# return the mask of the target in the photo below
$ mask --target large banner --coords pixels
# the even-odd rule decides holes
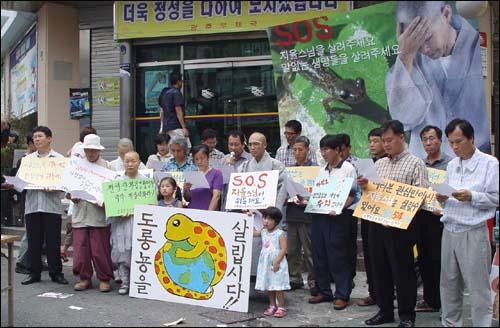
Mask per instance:
[[[419,209],[429,190],[424,188],[409,185],[386,179],[384,179],[384,183],[378,183],[368,182],[367,188],[363,191],[362,196],[357,205],[353,214],[356,217],[370,221],[406,230],[411,222],[418,209]]]
[[[134,297],[159,300],[243,312],[247,312],[250,292],[250,273],[253,233],[253,218],[243,214],[152,206],[136,205],[134,215],[132,261],[130,283],[130,296]]]
[[[53,157],[44,157],[42,158],[29,156],[23,158],[19,169],[17,175],[21,179],[30,184],[24,188],[27,189],[60,189],[60,183],[65,170],[70,160],[69,158]]]
[[[351,8],[351,1],[116,1],[114,6],[115,28],[115,39],[147,38],[151,37],[236,32],[261,30],[278,23],[282,24],[332,13],[345,11]]]
[[[322,135],[342,132],[351,135],[352,153],[362,158],[369,157],[367,135],[370,130],[379,126],[390,117],[401,121],[410,135],[409,149],[412,154],[422,158],[426,155],[419,136],[420,131],[427,125],[436,125],[444,131],[447,123],[457,117],[468,119],[478,133],[475,137],[475,143],[481,150],[490,151],[489,132],[479,48],[479,33],[464,19],[456,14],[450,5],[441,7],[432,1],[428,1],[430,11],[416,16],[439,16],[439,22],[431,23],[418,17],[396,22],[396,2],[383,3],[348,12],[322,16],[267,28],[270,42],[276,85],[281,130],[288,120],[295,119],[302,122],[303,129],[302,133],[310,138],[313,145],[317,145]],[[412,17],[408,7],[420,3],[412,1],[400,1],[402,17]],[[441,34],[443,39],[418,34],[428,29]],[[442,151],[453,154],[446,137],[443,136]],[[400,47],[398,40],[406,45]]]
[[[11,119],[20,119],[36,111],[37,107],[37,76],[38,72],[37,65],[37,30],[36,27],[29,32],[19,44],[10,54],[10,79]]]

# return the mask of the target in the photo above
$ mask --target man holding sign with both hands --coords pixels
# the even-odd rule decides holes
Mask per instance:
[[[393,302],[394,286],[396,286],[397,299],[400,322],[399,327],[413,327],[415,322],[415,309],[417,293],[417,282],[414,267],[413,247],[415,240],[414,224],[412,222],[406,230],[376,224],[370,227],[369,233],[370,255],[372,259],[372,268],[375,285],[376,300],[380,310],[375,316],[365,321],[365,325],[377,325],[394,322],[394,306]],[[406,148],[403,123],[396,120],[389,120],[382,125],[382,142],[388,157],[378,160],[375,164],[378,174],[383,178],[410,185],[428,188],[428,174],[424,162],[416,156],[410,154]],[[358,179],[358,183],[363,190],[367,187],[368,180],[361,175]]]

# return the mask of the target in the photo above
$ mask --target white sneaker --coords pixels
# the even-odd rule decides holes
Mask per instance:
[[[118,289],[118,293],[121,295],[128,295],[129,291],[129,287],[127,285],[123,285]]]

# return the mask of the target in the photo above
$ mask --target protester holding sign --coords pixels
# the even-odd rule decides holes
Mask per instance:
[[[416,312],[437,312],[441,308],[441,304],[439,292],[439,283],[441,267],[441,241],[443,225],[440,221],[440,216],[425,210],[419,210],[414,219],[416,225],[418,257],[418,266],[420,270],[423,283],[423,300],[418,303],[415,308]],[[421,141],[427,156],[424,160],[427,167],[444,170],[452,158],[441,150],[442,136],[442,130],[436,126],[428,126],[423,128],[420,134]]]
[[[414,262],[413,247],[415,243],[415,226],[411,223],[407,230],[389,227],[379,224],[375,224],[370,227],[369,233],[370,255],[372,259],[372,264],[377,302],[380,310],[375,316],[365,321],[365,325],[378,325],[394,321],[394,306],[393,302],[394,286],[396,286],[400,327],[413,327],[415,322],[415,309],[417,293],[417,283],[414,268]],[[379,160],[374,164],[380,177],[415,186],[428,187],[428,177],[426,167],[422,160],[415,156],[410,154],[406,148],[403,124],[396,120],[389,120],[382,125],[382,141],[388,157]],[[358,182],[362,189],[366,188],[368,180],[360,175]]]
[[[94,266],[97,278],[100,280],[99,289],[102,292],[108,292],[112,289],[108,281],[114,278],[113,273],[111,257],[110,236],[110,228],[106,220],[104,209],[102,206],[87,201],[69,196],[74,204],[72,219],[73,233],[73,271],[75,275],[79,276],[80,280],[73,288],[77,291],[82,291],[91,287],[91,280]],[[108,163],[100,157],[100,153],[104,148],[100,143],[100,137],[94,134],[88,134],[84,139],[81,147],[85,153],[84,161],[103,167],[108,167]]]
[[[463,326],[463,293],[466,285],[471,297],[471,308],[472,322],[474,327],[489,327],[492,323],[492,303],[490,292],[489,276],[491,265],[491,251],[486,221],[495,216],[495,210],[499,205],[499,163],[497,159],[480,151],[475,145],[475,136],[473,127],[467,120],[455,119],[448,124],[445,130],[449,142],[457,157],[450,161],[447,168],[445,183],[456,189],[450,197],[438,194],[437,198],[443,208],[443,216],[440,221],[444,223],[442,243],[440,287],[442,306],[442,326]]]
[[[302,267],[301,263],[303,263],[308,274],[307,279],[310,290],[311,296],[316,296],[318,292],[315,281],[315,276],[313,262],[311,239],[311,222],[312,218],[311,214],[303,213],[307,203],[303,198],[296,195],[289,195],[294,201],[288,202],[286,207],[287,229],[287,247],[288,251],[287,256],[289,267],[290,284],[292,289],[299,289],[304,285],[302,275]],[[310,142],[308,138],[304,136],[300,136],[294,139],[292,148],[295,160],[295,166],[303,167],[304,166],[316,166],[317,164],[308,159],[309,147]]]
[[[49,274],[53,282],[60,284],[69,284],[62,272],[62,264],[60,256],[61,236],[61,199],[63,195],[61,191],[45,189],[46,190],[27,190],[26,197],[25,213],[26,229],[28,236],[28,253],[31,260],[31,273],[28,278],[21,282],[26,285],[41,281],[42,266],[41,257],[42,246],[45,240],[47,254],[47,258],[49,269]],[[24,157],[27,158],[44,158],[51,157],[62,158],[63,156],[51,149],[52,132],[47,126],[37,126],[32,130],[32,135],[37,151]]]
[[[202,144],[193,147],[192,152],[193,158],[198,169],[198,170],[204,174],[210,188],[198,188],[191,190],[192,185],[187,182],[184,183],[183,192],[185,200],[189,202],[188,208],[206,210],[220,210],[220,198],[223,185],[223,181],[222,172],[209,166],[209,149],[207,145]]]
[[[363,253],[369,295],[357,302],[357,305],[362,306],[370,306],[376,304],[375,283],[374,283],[370,253],[369,249],[370,249],[368,237],[370,226],[375,224],[367,220],[361,220],[361,229]],[[382,130],[379,128],[373,128],[368,135],[368,142],[370,154],[373,161],[374,162],[387,156],[382,143]]]
[[[334,301],[334,310],[342,310],[348,306],[352,287],[352,269],[350,235],[350,224],[352,217],[346,213],[345,209],[352,205],[356,194],[357,187],[354,180],[342,212],[337,213],[333,211],[328,214],[313,214],[312,223],[312,247],[317,286],[319,290],[319,294],[310,298],[309,303],[313,304]],[[321,155],[328,164],[319,171],[318,178],[334,177],[339,178],[350,178],[356,179],[356,172],[354,168],[349,162],[342,160],[341,156],[342,138],[338,135],[326,135],[320,141],[320,147]],[[335,295],[331,289],[331,276],[335,281]]]
[[[114,217],[110,218],[111,226],[111,257],[112,261],[118,268],[118,277],[114,277],[121,280],[122,284],[118,291],[119,295],[127,295],[129,292],[130,270],[131,262],[132,242],[133,222],[134,218],[132,212],[118,217]],[[144,179],[145,177],[138,172],[141,161],[138,153],[134,151],[130,151],[124,155],[125,173],[117,179],[123,180],[136,179]]]

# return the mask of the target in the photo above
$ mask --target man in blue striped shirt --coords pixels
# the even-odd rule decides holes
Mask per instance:
[[[480,327],[491,326],[492,312],[489,278],[491,263],[491,252],[486,221],[495,215],[495,210],[499,205],[499,162],[495,157],[485,154],[474,146],[474,129],[468,121],[460,119],[455,119],[448,124],[445,130],[450,145],[457,157],[450,161],[447,167],[447,173],[445,183],[455,189],[450,197],[438,194],[437,198],[443,208],[443,215],[440,221],[444,223],[444,229],[442,239],[440,289],[442,308],[442,324],[446,327],[456,327],[463,326],[463,293],[466,285],[471,297],[471,310],[473,326]]]

